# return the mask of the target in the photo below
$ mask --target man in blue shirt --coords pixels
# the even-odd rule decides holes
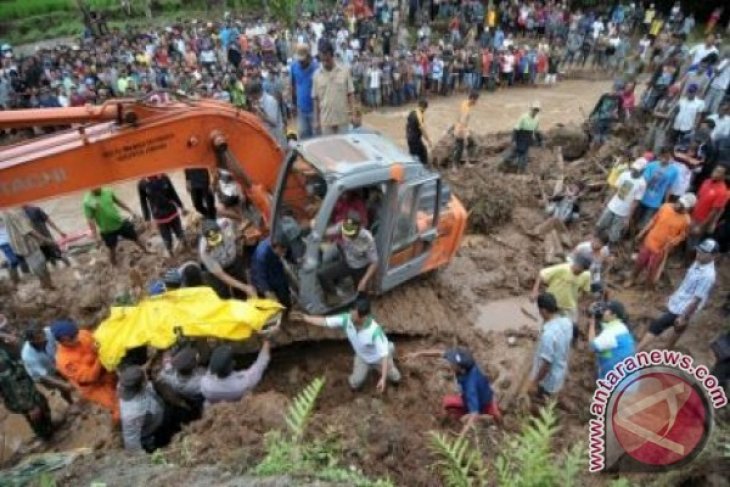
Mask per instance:
[[[251,265],[251,281],[260,297],[269,296],[273,296],[284,306],[288,309],[292,306],[290,291],[285,270],[281,259],[283,258],[286,252],[286,245],[280,240],[272,241],[271,236],[258,244],[253,255]]]
[[[597,354],[598,368],[598,378],[603,379],[618,363],[635,354],[635,340],[625,323],[628,318],[623,304],[617,301],[609,301],[596,309],[596,315],[589,321],[588,336],[588,342],[592,350]],[[596,334],[596,324],[599,320],[601,324],[600,333]]]
[[[292,100],[298,114],[298,136],[300,141],[314,136],[314,105],[312,96],[313,82],[313,77],[319,66],[317,62],[312,60],[309,48],[306,44],[301,44],[297,46],[297,59],[291,66]]]
[[[490,415],[497,424],[501,424],[502,419],[500,411],[489,380],[476,363],[471,353],[464,348],[456,347],[445,351],[437,350],[429,350],[407,354],[406,359],[410,359],[423,356],[436,357],[442,357],[450,364],[461,391],[461,395],[446,395],[443,399],[443,406],[447,412],[461,420],[464,424],[463,433],[482,415]]]
[[[675,183],[679,177],[679,173],[676,167],[672,163],[672,153],[670,147],[664,147],[659,154],[659,159],[648,164],[643,173],[643,177],[647,181],[647,185],[644,195],[637,210],[639,228],[643,228],[653,217],[664,202],[665,204],[670,189]]]

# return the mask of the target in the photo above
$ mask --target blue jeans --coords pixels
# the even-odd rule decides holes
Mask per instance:
[[[19,266],[20,262],[20,257],[15,253],[10,244],[6,243],[4,244],[0,244],[0,249],[2,252],[11,269],[15,269]]]
[[[306,113],[299,111],[298,114],[298,136],[299,140],[303,140],[314,137],[314,112]]]

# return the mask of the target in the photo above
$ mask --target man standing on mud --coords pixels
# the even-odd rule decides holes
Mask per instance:
[[[714,239],[705,239],[696,248],[696,260],[687,271],[683,280],[677,289],[670,297],[667,303],[667,311],[657,319],[652,322],[647,332],[641,339],[638,350],[646,350],[651,342],[669,328],[673,328],[674,333],[666,348],[672,349],[691,321],[706,303],[716,280],[716,273],[714,261],[719,250],[719,244]]]
[[[328,328],[339,328],[345,332],[355,353],[353,370],[348,380],[351,389],[356,390],[360,389],[364,383],[371,369],[380,369],[380,378],[377,385],[378,392],[384,393],[387,381],[397,384],[401,379],[401,375],[394,363],[393,359],[395,351],[393,343],[389,341],[382,328],[371,315],[371,306],[368,298],[361,296],[356,299],[353,309],[350,312],[326,317],[308,315],[298,312],[291,312],[291,319],[302,321],[310,325]]]
[[[526,171],[528,160],[529,147],[534,143],[542,144],[542,138],[538,129],[538,114],[541,108],[539,101],[535,101],[530,104],[529,111],[520,118],[513,130],[513,146],[504,159],[504,164],[511,164],[516,159],[515,167],[518,172],[522,173]]]
[[[428,166],[428,155],[427,144],[430,148],[432,144],[425,126],[425,112],[428,107],[428,101],[424,98],[419,100],[417,108],[411,111],[407,117],[406,128],[406,137],[410,154],[418,158],[424,166]]]
[[[555,396],[563,386],[567,373],[571,342],[573,338],[573,325],[568,317],[561,314],[557,300],[550,292],[537,295],[537,306],[544,323],[536,348],[528,391],[532,395],[540,399]]]
[[[459,118],[454,127],[455,146],[453,153],[453,167],[454,171],[461,162],[465,146],[467,153],[467,158],[471,160],[476,145],[469,128],[470,114],[471,110],[477,103],[479,96],[479,91],[471,91],[467,100],[463,101],[460,108]],[[468,160],[468,163],[470,164],[474,161]]]
[[[532,299],[537,300],[540,296],[540,288],[544,285],[550,297],[556,301],[559,310],[573,322],[577,324],[579,316],[578,311],[578,301],[582,294],[588,294],[591,290],[591,282],[590,269],[592,260],[582,255],[577,255],[571,262],[552,266],[541,270],[535,282],[532,293]]]

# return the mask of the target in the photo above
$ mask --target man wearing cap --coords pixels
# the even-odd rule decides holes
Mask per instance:
[[[320,58],[323,66],[315,73],[313,81],[313,96],[315,111],[315,131],[327,135],[347,132],[350,120],[354,112],[354,86],[349,68],[336,63],[334,57],[334,48],[330,42],[324,40],[320,47]]]
[[[446,350],[428,350],[406,354],[404,358],[408,360],[420,357],[437,357],[445,359],[450,365],[460,388],[461,394],[457,395],[453,394],[446,395],[443,399],[443,407],[450,414],[460,419],[464,424],[463,433],[477,420],[480,415],[490,415],[497,424],[501,423],[502,419],[498,404],[489,380],[477,364],[469,350],[459,347]]]
[[[652,219],[640,232],[636,237],[636,241],[643,241],[637,257],[631,275],[625,287],[632,286],[643,270],[648,270],[648,281],[650,286],[654,286],[660,277],[663,265],[670,251],[684,240],[688,233],[690,225],[690,218],[689,213],[696,203],[696,196],[691,193],[686,193],[675,203],[668,203],[663,205]]]
[[[559,392],[563,385],[567,374],[570,348],[573,337],[573,324],[570,319],[562,313],[555,296],[548,292],[537,296],[536,301],[539,313],[544,322],[535,350],[532,369],[528,386],[528,392],[533,395],[542,398],[553,396]]]
[[[560,311],[574,323],[578,322],[578,303],[581,296],[591,292],[591,277],[590,273],[591,259],[581,255],[577,255],[570,262],[547,267],[540,271],[533,286],[532,299],[536,301],[540,294],[540,290],[544,286],[548,294],[555,300]]]
[[[299,44],[296,48],[296,60],[292,65],[290,71],[292,98],[292,103],[297,113],[298,121],[298,136],[301,141],[314,136],[314,106],[312,97],[313,81],[314,75],[319,66],[317,62],[312,60],[309,48],[306,44]]]
[[[674,110],[674,120],[672,126],[671,143],[681,142],[693,132],[698,125],[705,107],[705,102],[697,97],[698,87],[696,84],[690,84],[687,89],[687,96],[681,98]]]
[[[215,220],[205,220],[202,225],[202,233],[198,247],[200,261],[205,266],[207,283],[213,288],[221,299],[227,299],[233,297],[235,289],[247,296],[255,296],[255,290],[250,286],[244,283],[245,277],[245,270],[242,256],[240,256],[232,222],[227,219],[220,219],[220,223]]]
[[[349,211],[345,220],[327,230],[326,237],[337,240],[337,244],[341,255],[334,263],[324,266],[319,272],[320,281],[326,293],[330,294],[334,293],[343,298],[343,292],[337,285],[337,281],[347,277],[351,277],[357,292],[363,292],[367,290],[368,284],[376,272],[379,258],[374,238],[369,230],[363,228],[360,215],[355,211]]]
[[[37,324],[32,324],[25,332],[26,340],[21,349],[21,358],[28,375],[37,383],[58,391],[67,403],[71,404],[73,400],[72,392],[74,387],[59,376],[56,366],[56,341],[49,327],[42,327]]]
[[[633,162],[628,171],[624,171],[617,180],[616,185],[617,190],[606,206],[598,220],[596,227],[597,232],[608,237],[609,242],[613,245],[617,244],[622,238],[626,228],[645,193],[647,181],[643,178],[642,173],[647,163],[645,158],[641,157]]]
[[[667,303],[667,311],[657,319],[652,322],[647,332],[641,340],[638,349],[645,350],[654,339],[668,329],[673,327],[674,331],[673,336],[666,348],[673,348],[679,338],[686,329],[691,320],[702,308],[706,303],[715,282],[716,276],[714,261],[719,250],[718,243],[712,239],[705,239],[696,248],[697,253],[695,262],[688,269],[683,280],[677,289],[670,297]]]
[[[516,170],[519,172],[525,172],[527,165],[529,148],[533,143],[542,144],[542,137],[538,129],[539,122],[537,117],[540,110],[540,102],[534,101],[530,104],[529,111],[521,116],[513,130],[513,147],[507,154],[503,160],[503,164],[511,164],[516,158]]]
[[[165,404],[156,392],[152,384],[148,382],[143,369],[138,366],[129,366],[120,372],[117,390],[119,398],[122,434],[125,450],[132,451],[144,450],[150,452],[167,444],[172,436],[165,427]]]
[[[115,423],[119,421],[119,403],[116,391],[116,375],[103,368],[98,356],[96,343],[91,332],[87,330],[79,330],[74,322],[67,320],[58,320],[51,325],[51,331],[57,343],[56,364],[58,372],[76,387],[81,397],[109,410]]]
[[[605,303],[600,303],[595,315],[589,320],[588,335],[588,343],[597,356],[598,366],[598,378],[601,379],[619,363],[627,357],[634,355],[636,346],[634,338],[626,324],[628,318],[623,304],[617,301],[609,301]],[[600,334],[595,332],[600,322]]]
[[[358,296],[353,307],[350,312],[326,317],[322,316],[312,316],[297,312],[292,313],[292,319],[302,321],[310,325],[328,328],[340,329],[345,332],[355,353],[353,370],[348,380],[350,387],[354,390],[360,389],[364,383],[371,369],[380,370],[380,378],[377,385],[377,390],[381,393],[385,391],[387,381],[397,384],[401,379],[401,375],[393,361],[395,351],[393,343],[389,341],[381,326],[376,322],[371,313],[371,307],[370,300],[364,296]]]

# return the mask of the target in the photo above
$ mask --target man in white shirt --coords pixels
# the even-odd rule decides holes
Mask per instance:
[[[716,43],[715,37],[713,34],[709,34],[706,38],[704,43],[695,45],[694,47],[690,49],[690,55],[692,56],[692,60],[691,64],[694,65],[699,63],[703,59],[710,54],[715,53],[719,53]]]
[[[727,102],[719,107],[719,112],[711,115],[707,118],[712,121],[715,125],[711,133],[711,140],[715,142],[722,138],[730,136],[730,102]]]
[[[638,350],[645,350],[651,342],[669,328],[674,328],[674,335],[665,348],[672,349],[679,338],[686,329],[691,320],[700,310],[708,299],[716,278],[714,261],[719,249],[718,243],[712,239],[704,239],[696,248],[696,260],[690,267],[680,285],[670,297],[667,303],[667,312],[652,322],[647,332],[641,340]]]
[[[354,390],[360,389],[364,383],[371,369],[379,369],[381,374],[377,386],[378,392],[383,393],[386,388],[387,381],[398,384],[401,379],[401,375],[394,363],[394,346],[388,339],[381,327],[371,315],[371,307],[369,299],[360,295],[356,300],[351,312],[327,317],[306,315],[302,313],[292,312],[290,317],[294,320],[299,320],[311,325],[329,328],[342,329],[346,334],[355,353],[353,370],[348,380],[350,387]]]
[[[705,102],[697,97],[698,87],[696,84],[691,84],[687,89],[687,96],[680,99],[675,110],[676,115],[672,127],[672,142],[676,142],[685,138],[692,133],[697,126],[699,122],[701,115],[705,108]]]
[[[616,184],[617,191],[608,203],[598,221],[596,230],[603,235],[607,234],[610,244],[616,244],[621,240],[625,229],[639,203],[644,196],[647,184],[642,175],[643,170],[647,164],[646,158],[641,157],[634,161],[629,170],[622,173],[619,177]]]
[[[706,113],[717,113],[718,109],[728,90],[728,86],[730,85],[730,59],[726,55],[718,64],[715,68],[715,74],[710,84],[704,99],[706,103]]]

